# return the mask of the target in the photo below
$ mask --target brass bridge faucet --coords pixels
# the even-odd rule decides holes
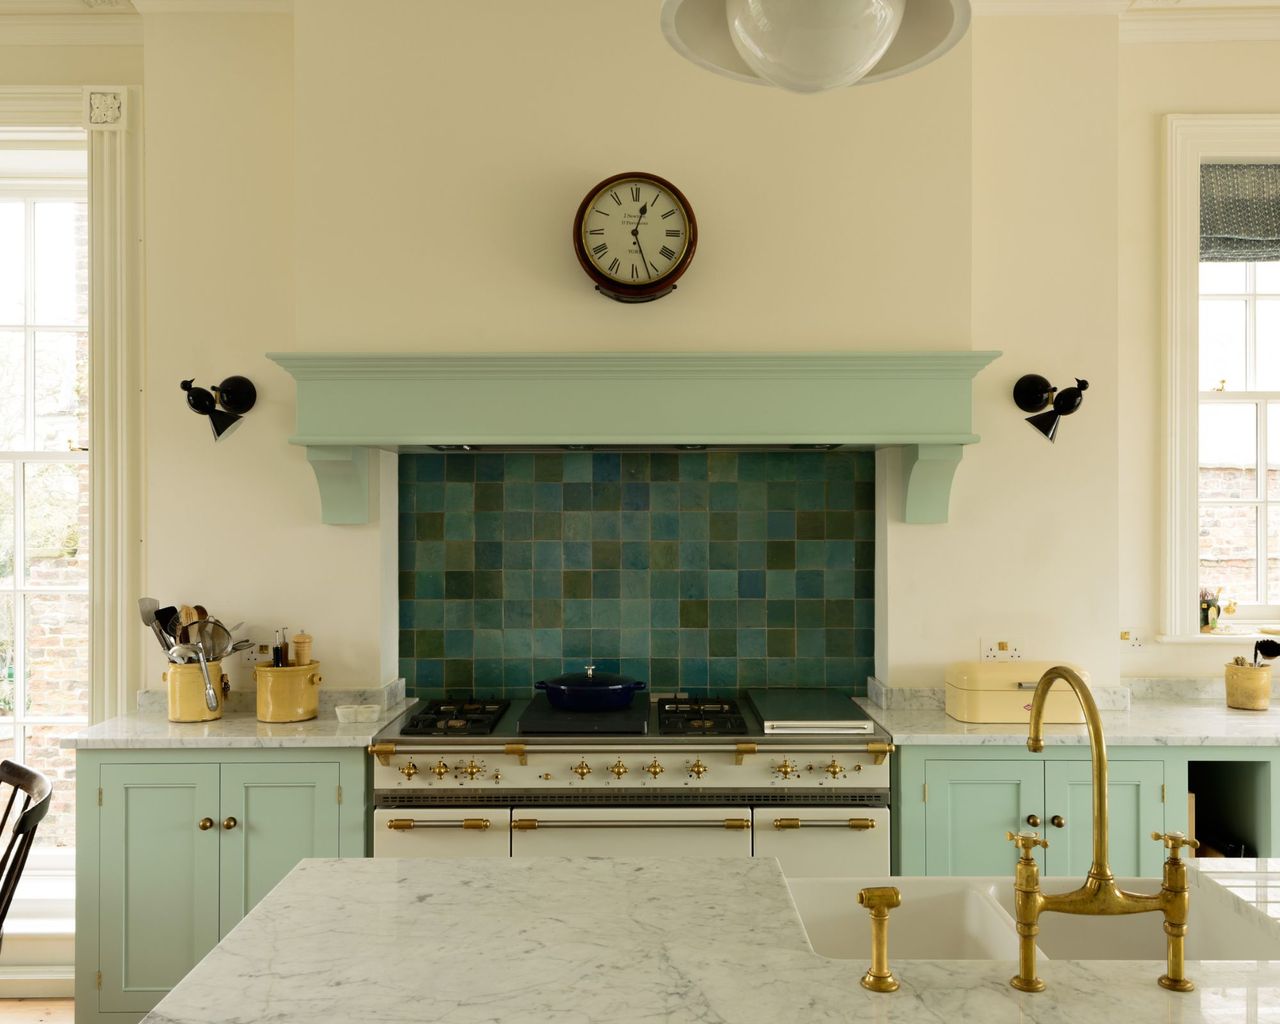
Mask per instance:
[[[1036,976],[1036,938],[1040,914],[1047,912],[1105,916],[1162,911],[1167,942],[1167,972],[1157,980],[1167,990],[1190,992],[1195,986],[1185,975],[1184,960],[1189,904],[1186,864],[1180,858],[1181,847],[1197,848],[1199,844],[1180,833],[1152,833],[1152,838],[1161,841],[1170,852],[1164,865],[1162,891],[1153,895],[1126,892],[1117,887],[1108,862],[1108,764],[1100,716],[1092,695],[1079,675],[1064,666],[1049,669],[1040,679],[1031,702],[1028,748],[1031,752],[1043,752],[1043,721],[1046,698],[1054,681],[1063,680],[1072,688],[1084,711],[1090,744],[1092,771],[1092,863],[1084,883],[1076,890],[1061,894],[1044,894],[1040,889],[1039,867],[1033,856],[1036,847],[1048,848],[1049,843],[1033,832],[1005,833],[1021,852],[1015,871],[1015,913],[1019,943],[1019,970],[1010,983],[1014,988],[1028,992],[1044,991],[1045,982]]]

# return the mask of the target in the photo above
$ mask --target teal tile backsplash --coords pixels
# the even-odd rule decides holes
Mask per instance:
[[[459,691],[527,696],[533,682],[588,665],[648,680],[654,690],[727,693],[743,686],[827,686],[862,695],[873,668],[874,458],[871,452],[571,452],[400,455],[399,464],[400,669],[411,694],[426,698]]]

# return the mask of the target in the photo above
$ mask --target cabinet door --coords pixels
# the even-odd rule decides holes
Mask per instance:
[[[1151,833],[1163,830],[1162,788],[1164,764],[1158,761],[1114,761],[1109,763],[1109,857],[1111,869],[1115,876],[1160,876],[1164,854],[1162,845],[1150,839]],[[1045,763],[1045,813],[1043,833],[1050,844],[1043,861],[1045,874],[1083,878],[1092,862],[1092,792],[1091,765],[1089,761]],[[1057,815],[1064,820],[1063,828],[1053,827],[1052,820]]]
[[[789,878],[810,877],[866,877],[888,876],[890,869],[889,813],[885,808],[774,805],[754,808],[754,857],[777,857],[784,874]]]
[[[415,857],[445,859],[488,857],[510,858],[510,812],[507,808],[461,807],[450,806],[446,808],[378,808],[373,813],[373,856],[378,857]]]
[[[620,808],[600,807],[561,808],[521,807],[512,811],[511,856],[677,857],[688,861],[716,857],[751,857],[752,843],[749,809],[740,807],[705,807]]]
[[[218,831],[221,838],[220,935],[224,935],[303,858],[339,856],[339,766],[335,763],[301,763],[278,763],[222,764],[220,814]],[[226,827],[234,817],[234,827]]]
[[[219,772],[217,764],[120,764],[101,767],[99,898],[101,985],[99,1011],[142,1013],[150,1009],[218,942]],[[198,824],[208,818],[212,827],[202,830]]]
[[[1027,816],[1042,814],[1044,791],[1044,768],[1041,760],[961,761],[931,760],[926,763],[926,873],[932,875],[982,876],[1011,874],[1018,855],[1006,838],[1006,832],[1029,828]]]

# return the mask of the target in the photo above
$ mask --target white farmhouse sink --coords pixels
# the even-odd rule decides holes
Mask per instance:
[[[860,888],[894,885],[902,892],[902,905],[889,914],[889,947],[891,959],[1011,959],[1016,957],[1016,934],[1013,923],[992,895],[992,879],[925,877],[891,878],[792,878],[787,883],[814,952],[833,959],[869,960],[871,953],[870,913],[857,902]]]

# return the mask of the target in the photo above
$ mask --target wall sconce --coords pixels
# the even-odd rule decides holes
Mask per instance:
[[[1013,390],[1014,403],[1023,411],[1034,414],[1025,419],[1051,442],[1055,441],[1060,419],[1077,411],[1082,403],[1083,392],[1089,388],[1088,380],[1075,379],[1075,386],[1058,391],[1045,377],[1037,374],[1027,374],[1018,379]]]
[[[256,388],[247,377],[233,375],[223,380],[220,384],[207,389],[193,386],[193,378],[181,382],[180,387],[185,392],[188,406],[196,413],[208,417],[216,441],[233,428],[253,407],[256,401]]]

